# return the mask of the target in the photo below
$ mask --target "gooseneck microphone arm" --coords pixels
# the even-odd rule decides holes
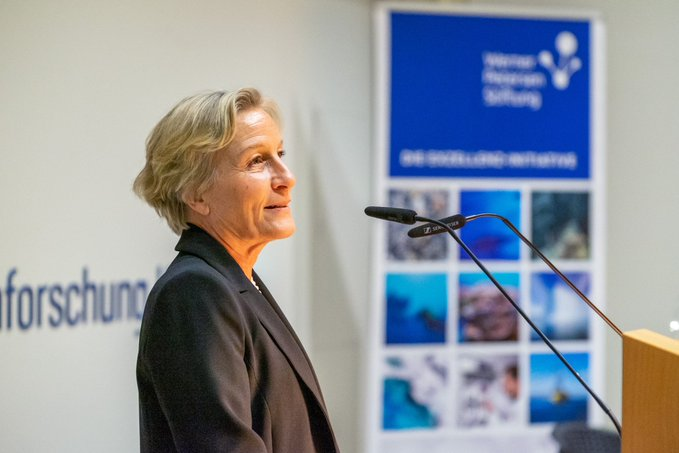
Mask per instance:
[[[622,338],[623,333],[620,328],[616,325],[574,284],[529,240],[506,218],[498,214],[490,213],[482,213],[465,217],[466,223],[481,218],[495,218],[500,220],[518,236],[535,254],[539,256],[542,261],[570,287],[601,319]]]
[[[469,256],[520,315],[538,335],[542,340],[593,398],[601,408],[609,417],[614,425],[619,435],[621,436],[621,425],[611,410],[589,386],[580,375],[570,364],[549,339],[513,299],[499,282],[495,278],[492,274],[466,244],[455,233],[452,227],[441,221],[419,216],[414,211],[397,208],[381,208],[369,207],[364,210],[367,215],[385,220],[395,221],[401,223],[412,224],[417,221],[422,222],[428,222],[438,226],[448,232]],[[402,220],[397,220],[396,214],[403,214],[408,213]],[[392,212],[394,215],[389,216]]]
[[[503,295],[512,305],[521,316],[540,337],[543,341],[575,377],[579,382],[594,399],[605,413],[607,414],[613,423],[619,435],[621,435],[621,425],[611,410],[588,385],[580,375],[570,364],[541,330],[528,316],[514,300],[486,267],[461,239],[457,235],[451,227],[444,223],[439,221],[416,216],[416,221],[423,221],[433,223],[445,229],[463,249]],[[468,222],[471,219],[467,218]]]

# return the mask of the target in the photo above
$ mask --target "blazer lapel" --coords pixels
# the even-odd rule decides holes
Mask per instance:
[[[235,261],[221,244],[200,228],[192,225],[190,229],[184,231],[175,249],[180,252],[196,255],[204,260],[228,279],[240,291],[245,303],[252,307],[260,321],[289,362],[299,377],[313,394],[318,401],[320,406],[327,419],[327,414],[324,402],[317,379],[307,355],[301,343],[284,314],[269,291],[256,274],[254,276],[256,282],[261,291],[261,295],[256,289]]]
[[[267,309],[261,311],[260,320],[270,334],[275,340],[290,362],[293,367],[319,402],[325,413],[325,405],[317,378],[312,366],[309,358],[303,346],[286,317],[267,288],[256,273],[254,273],[254,278],[261,292],[261,296],[267,301]]]

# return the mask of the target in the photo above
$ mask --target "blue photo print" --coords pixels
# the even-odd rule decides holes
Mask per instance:
[[[533,192],[532,197],[532,236],[534,244],[548,259],[588,259],[590,255],[590,196],[588,192]],[[534,253],[532,259],[539,259]]]
[[[531,423],[586,421],[588,414],[587,392],[556,356],[551,353],[533,354],[530,359],[530,419]],[[564,355],[567,360],[586,382],[589,381],[589,353],[568,353]]]
[[[389,260],[396,261],[440,261],[448,259],[448,247],[449,237],[445,234],[432,235],[419,238],[410,238],[407,233],[413,226],[388,221],[387,228],[387,255]],[[449,194],[447,190],[391,189],[389,193],[389,206],[414,210],[421,216],[434,219],[441,219],[450,215],[448,210]]]
[[[520,240],[501,220],[483,218],[469,224],[462,230],[461,237],[475,254],[481,259],[508,260],[518,260],[520,256]],[[461,213],[466,216],[483,213],[494,213],[504,216],[520,230],[521,204],[521,195],[519,191],[462,191],[460,197]],[[461,259],[470,259],[467,253],[461,250],[460,255]]]
[[[585,340],[589,339],[589,308],[570,287],[556,275],[551,273],[536,273],[531,276],[531,316],[536,325],[552,340],[564,341]],[[587,296],[590,290],[590,274],[581,272],[571,272],[564,275]],[[531,337],[533,341],[540,341],[538,336],[533,330]]]
[[[383,399],[383,429],[388,430],[419,429],[432,429],[446,424],[445,417],[448,412],[446,406],[449,402],[447,362],[442,354],[421,354],[394,355],[385,360]]]
[[[515,309],[493,284],[484,273],[461,273],[459,277],[459,331],[458,335],[460,343],[475,342],[508,341],[517,341],[519,329],[518,324],[518,315]],[[493,276],[503,287],[518,305],[520,290],[519,286],[520,278],[518,273],[497,273]]]
[[[428,273],[424,274],[388,274],[386,278],[386,344],[399,344],[444,343],[446,339],[446,329],[448,309],[448,299],[447,278],[446,274]]]

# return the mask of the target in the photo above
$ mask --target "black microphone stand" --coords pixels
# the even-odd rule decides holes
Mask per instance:
[[[611,420],[620,436],[622,431],[620,423],[612,412],[591,388],[558,350],[549,339],[513,299],[485,266],[463,241],[458,237],[450,226],[440,221],[415,215],[414,220],[432,223],[444,228],[463,249],[503,295],[507,299],[520,315],[531,327],[592,397]],[[505,223],[523,240],[530,245],[532,250],[537,250],[508,220]],[[478,214],[480,215],[467,217],[467,220],[474,220],[481,217],[494,217],[506,220],[502,216],[491,214]],[[560,275],[562,274],[538,251],[538,255],[556,272]],[[571,287],[580,295],[581,293],[571,282],[566,279]],[[618,327],[613,328],[622,335]],[[609,325],[614,326],[609,320]],[[594,305],[589,301],[590,306]],[[599,309],[595,310],[599,313]]]

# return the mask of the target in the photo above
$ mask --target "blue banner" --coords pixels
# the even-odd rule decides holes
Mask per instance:
[[[521,18],[479,17],[460,15],[392,12],[390,16],[391,36],[390,122],[389,133],[389,177],[446,177],[586,179],[590,177],[590,21]]]

